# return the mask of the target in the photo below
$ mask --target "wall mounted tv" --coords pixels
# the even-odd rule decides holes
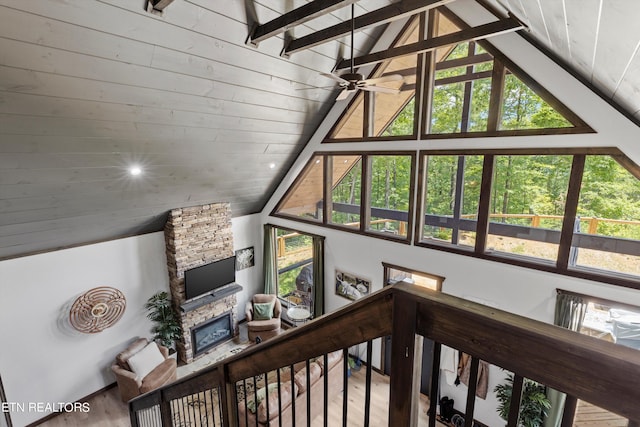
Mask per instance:
[[[191,299],[204,294],[210,293],[219,288],[235,282],[235,256],[227,258],[185,271],[184,275],[185,279],[185,296],[187,300]]]

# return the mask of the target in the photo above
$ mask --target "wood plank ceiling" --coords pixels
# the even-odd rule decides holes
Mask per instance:
[[[563,63],[576,72],[585,80],[601,91],[601,95],[612,102],[640,124],[640,55],[639,51],[640,45],[640,2],[627,0],[483,0],[502,15],[508,11],[529,26],[531,38],[557,56]]]
[[[349,20],[350,7],[340,8],[259,43],[258,49],[245,44],[250,29],[309,3],[309,0],[253,0],[237,1],[175,0],[159,15],[144,11],[145,0],[0,0],[0,259],[162,229],[168,209],[220,201],[230,201],[233,217],[258,212],[331,106],[338,91],[298,89],[331,85],[319,72],[330,72],[338,60],[349,55],[348,36],[295,53],[287,60],[279,55],[288,36],[299,38]],[[640,3],[624,0],[483,0],[502,12],[507,9],[530,26],[533,38],[560,56],[630,114],[640,117],[638,41],[640,30],[633,20],[640,16]],[[356,56],[367,53],[384,27],[375,27],[356,32]],[[357,17],[389,5],[393,0],[359,0],[355,7]],[[138,177],[129,176],[128,167],[138,163],[144,172]]]
[[[0,0],[0,258],[163,229],[168,209],[220,201],[230,201],[234,217],[258,212],[333,103],[337,91],[298,89],[332,84],[318,72],[329,72],[348,49],[345,38],[282,59],[283,35],[263,41],[257,49],[244,43],[254,22],[264,23],[304,4],[305,0],[214,1],[202,0],[176,0],[159,15],[144,11],[144,0]],[[348,6],[294,28],[297,37],[348,20],[350,13]],[[366,0],[355,6],[358,15],[389,4],[388,0]],[[380,30],[365,30],[356,36],[356,47],[372,45]],[[138,163],[144,172],[138,177],[129,176],[128,167]]]

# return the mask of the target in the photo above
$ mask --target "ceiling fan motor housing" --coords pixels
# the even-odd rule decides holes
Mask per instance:
[[[355,83],[364,80],[364,76],[362,74],[358,73],[346,73],[339,76],[343,79],[349,82]]]

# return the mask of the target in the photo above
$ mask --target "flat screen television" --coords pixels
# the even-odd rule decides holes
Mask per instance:
[[[209,293],[219,288],[235,282],[235,265],[236,261],[235,256],[227,258],[185,271],[185,298],[189,300],[198,296]]]

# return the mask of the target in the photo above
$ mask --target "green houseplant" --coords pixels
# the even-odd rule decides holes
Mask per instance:
[[[518,425],[522,427],[540,427],[547,415],[547,411],[551,408],[551,404],[546,395],[544,386],[532,380],[524,378],[523,387]],[[513,374],[509,374],[505,380],[505,383],[497,385],[494,390],[500,403],[497,409],[500,417],[506,421],[509,414],[514,379]]]
[[[161,291],[150,297],[145,305],[147,312],[147,316],[151,321],[156,322],[152,330],[154,333],[154,339],[164,346],[172,349],[176,340],[181,339],[182,333],[180,324],[176,314],[172,307],[170,298],[167,292]]]

